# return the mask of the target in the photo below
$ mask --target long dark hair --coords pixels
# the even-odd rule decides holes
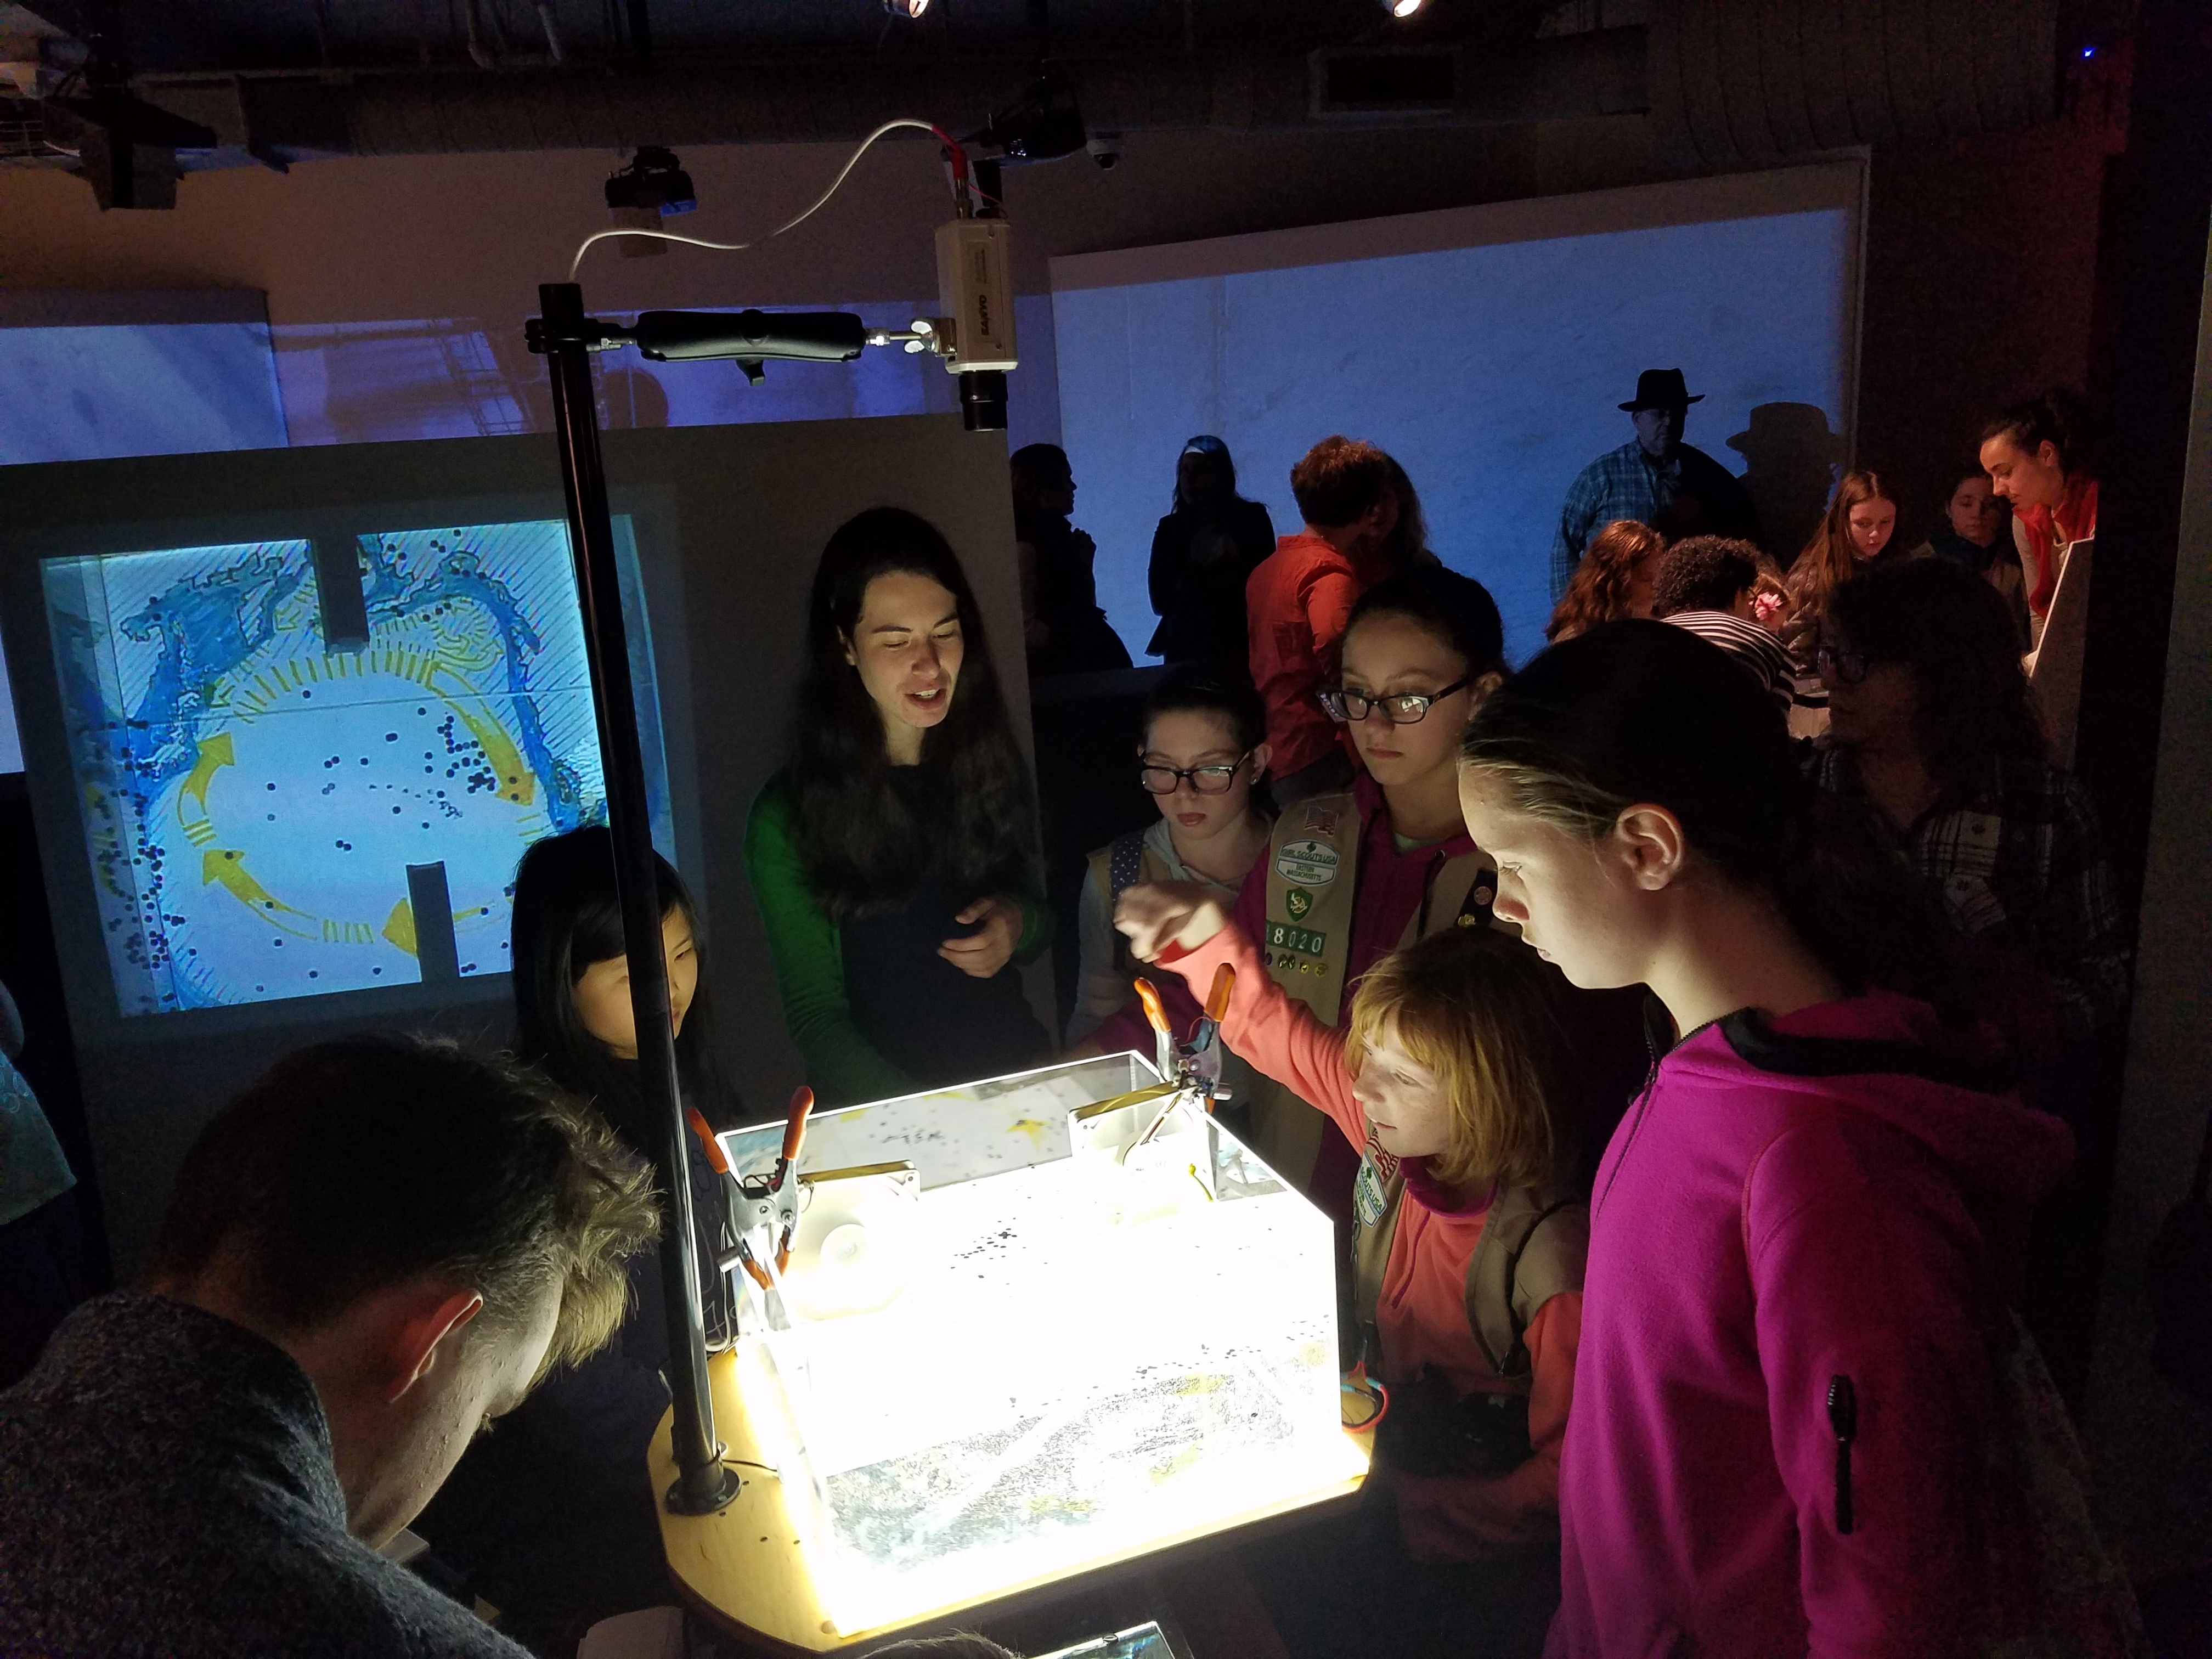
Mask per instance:
[[[1401,462],[1386,453],[1391,489],[1396,496],[1399,510],[1392,529],[1377,551],[1380,568],[1389,573],[1414,568],[1434,557],[1428,545],[1428,525],[1417,492]]]
[[[1240,750],[1249,752],[1266,740],[1266,711],[1263,698],[1249,685],[1232,679],[1209,664],[1177,665],[1152,689],[1141,708],[1139,728],[1141,740],[1148,744],[1153,722],[1162,714],[1192,711],[1218,716],[1230,728]]]
[[[1463,739],[1463,763],[1499,779],[1519,811],[1594,842],[1610,833],[1622,811],[1638,802],[1664,806],[1680,821],[1692,851],[1733,881],[1770,893],[1805,944],[1848,986],[1881,985],[1917,994],[1958,1013],[1944,916],[1935,896],[1863,805],[1816,788],[1802,771],[1780,709],[1729,656],[1688,631],[1662,623],[1632,619],[1607,623],[1544,651],[1480,707]]]
[[[649,1154],[658,1148],[663,1130],[646,1118],[635,1063],[617,1059],[581,1024],[574,994],[575,985],[593,963],[624,955],[622,920],[616,887],[612,836],[604,825],[588,825],[537,842],[527,849],[516,871],[511,932],[512,981],[515,1004],[514,1054],[558,1085],[592,1102],[635,1149]],[[741,1105],[714,1061],[709,981],[702,945],[699,981],[676,1043],[678,1070],[689,1101],[718,1129],[741,1121]],[[678,872],[655,854],[660,914],[681,912],[697,931],[698,911]]]
[[[1790,568],[1787,586],[1799,615],[1817,620],[1839,587],[1860,575],[1862,564],[1850,536],[1850,514],[1856,506],[1880,499],[1897,505],[1896,497],[1873,471],[1857,470],[1844,475],[1820,524]]]
[[[921,871],[925,848],[935,848],[957,888],[966,896],[1035,893],[1036,813],[1032,790],[996,675],[980,610],[959,560],[938,528],[912,512],[889,507],[867,509],[838,528],[824,548],[812,586],[807,619],[806,665],[798,695],[793,757],[786,775],[793,793],[799,854],[817,897],[838,921],[894,904],[904,897]],[[942,781],[945,814],[939,824],[918,825],[893,782],[881,714],[846,653],[871,580],[897,572],[935,580],[953,595],[965,646],[946,717],[923,734],[921,763]]]
[[[1938,782],[1948,788],[1966,783],[1990,759],[2044,759],[2045,742],[2019,657],[2016,631],[2002,598],[1976,573],[1943,559],[1923,558],[1868,574],[1836,590],[1827,613],[1827,628],[1844,635],[1852,649],[1869,658],[1905,664],[1913,671],[1917,696],[1915,731],[1923,762]]]

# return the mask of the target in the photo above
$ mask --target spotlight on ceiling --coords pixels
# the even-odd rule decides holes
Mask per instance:
[[[919,21],[929,9],[931,0],[883,0],[884,10],[892,16],[911,21]]]
[[[1428,0],[1382,0],[1393,17],[1402,20],[1411,18],[1424,9]]]

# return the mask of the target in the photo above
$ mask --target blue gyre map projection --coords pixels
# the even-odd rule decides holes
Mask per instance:
[[[50,559],[44,582],[82,814],[108,957],[121,1012],[135,1015],[415,982],[439,960],[466,975],[507,969],[513,871],[529,842],[604,817],[604,787],[579,607],[564,526],[548,520]],[[452,936],[414,908],[425,866],[441,866]],[[648,767],[659,759],[657,709],[647,720]],[[334,591],[357,572],[359,595]]]

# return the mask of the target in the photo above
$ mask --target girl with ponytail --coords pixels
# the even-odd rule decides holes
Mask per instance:
[[[1993,1058],[1953,1032],[1929,998],[1942,989],[1939,918],[1875,831],[1804,787],[1779,714],[1748,677],[1700,639],[1657,623],[1621,622],[1547,651],[1480,708],[1464,736],[1461,797],[1471,834],[1499,865],[1496,911],[1578,987],[1648,986],[1672,1020],[1674,1041],[1612,1139],[1596,1179],[1573,1420],[1560,1472],[1565,1599],[1547,1649],[1553,1659],[1682,1652],[1950,1655],[1991,1650],[2029,1612],[2006,1542],[2017,1536],[2017,1500],[2001,1479],[2008,1383],[2035,1367],[2001,1291],[2027,1207],[2057,1182],[2072,1149],[2061,1123],[2019,1103]]]

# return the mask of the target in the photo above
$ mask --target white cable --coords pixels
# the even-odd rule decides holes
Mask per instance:
[[[896,118],[880,125],[860,143],[828,186],[809,207],[765,234],[748,241],[725,243],[663,231],[622,228],[603,230],[586,237],[578,246],[568,273],[568,280],[574,283],[586,254],[594,244],[614,237],[640,237],[683,244],[714,251],[745,251],[788,232],[816,213],[830,200],[868,149],[888,133],[902,129],[915,129],[942,136],[933,124],[915,118]]]

